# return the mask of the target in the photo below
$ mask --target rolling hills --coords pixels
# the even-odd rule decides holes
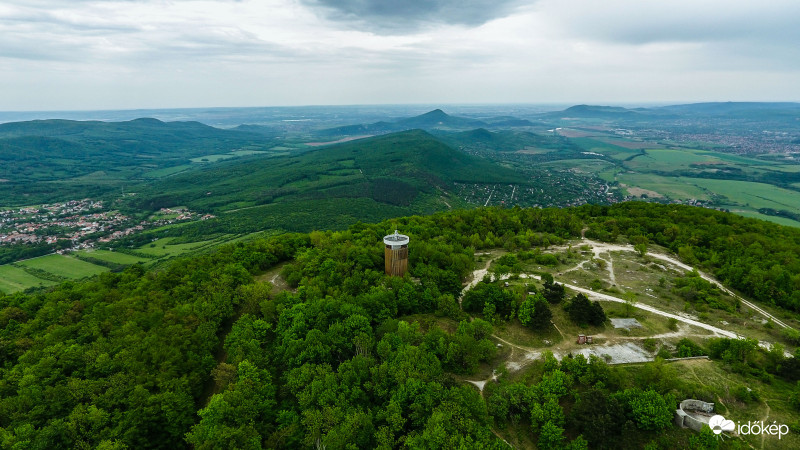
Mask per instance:
[[[397,119],[393,121],[380,121],[368,124],[347,125],[319,130],[317,134],[321,136],[342,136],[366,134],[382,134],[413,129],[461,131],[490,126],[487,123],[479,120],[450,115],[440,109],[436,109],[417,116]],[[519,119],[511,117],[499,118],[500,123],[526,123]]]
[[[3,205],[28,204],[38,201],[48,201],[95,195],[136,179],[151,178],[150,174],[169,168],[185,165],[192,159],[238,151],[253,152],[266,150],[275,144],[261,134],[219,129],[196,122],[164,122],[154,119],[143,118],[124,122],[53,120],[41,120],[0,124],[0,180],[0,197]]]
[[[454,183],[483,184],[526,184],[530,180],[523,174],[487,160],[475,157],[449,147],[425,131],[412,130],[319,148],[299,155],[218,163],[194,172],[169,177],[151,186],[142,185],[143,190],[135,201],[136,208],[155,209],[167,206],[185,205],[193,209],[211,212],[220,216],[221,227],[227,230],[259,229],[264,227],[302,230],[334,223],[340,226],[360,220],[376,220],[400,214],[430,212],[464,204],[449,193]]]

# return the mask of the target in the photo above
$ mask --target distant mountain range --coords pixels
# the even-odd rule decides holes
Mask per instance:
[[[317,134],[321,136],[340,136],[368,134],[380,134],[415,129],[453,131],[461,131],[479,128],[494,127],[508,128],[513,127],[524,127],[534,125],[528,120],[509,116],[495,117],[484,120],[480,120],[450,115],[440,109],[436,109],[421,115],[407,118],[397,119],[393,121],[381,121],[369,124],[348,125],[320,130]]]
[[[789,116],[797,116],[800,112],[800,103],[784,102],[709,102],[702,103],[674,105],[648,108],[628,108],[612,106],[584,105],[576,105],[561,111],[557,111],[541,114],[542,118],[589,118],[619,120],[633,119],[638,120],[647,120],[653,118],[701,117],[730,118],[777,118]]]

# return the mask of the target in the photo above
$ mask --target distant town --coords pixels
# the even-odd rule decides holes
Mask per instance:
[[[163,208],[145,220],[137,221],[117,211],[107,209],[103,201],[98,201],[86,199],[12,209],[0,210],[0,245],[27,244],[59,244],[60,252],[91,248],[100,243],[105,243],[148,229],[179,222],[211,219],[214,215],[197,213],[184,208]]]

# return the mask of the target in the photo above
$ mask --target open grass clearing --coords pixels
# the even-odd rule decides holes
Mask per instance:
[[[679,177],[665,177],[657,175],[639,173],[623,172],[617,175],[618,181],[629,186],[637,187],[657,192],[671,199],[687,200],[692,199],[707,201],[711,199],[710,191],[692,183],[694,179]]]
[[[200,157],[193,158],[190,160],[194,163],[206,163],[217,162],[222,160],[234,158],[244,156],[248,156],[266,154],[270,153],[266,151],[254,150],[237,150],[222,154],[217,154],[207,155]]]
[[[55,282],[41,279],[27,272],[23,269],[9,265],[2,265],[0,268],[0,292],[8,294],[25,290],[31,287],[50,286],[55,285]]]
[[[93,276],[108,270],[107,268],[86,262],[70,256],[56,254],[52,254],[19,262],[19,265],[45,271],[54,275],[70,279],[78,279],[86,277]]]
[[[77,253],[81,255],[115,264],[127,265],[146,262],[150,260],[149,258],[145,258],[124,253],[105,250],[84,250]]]
[[[727,197],[729,202],[757,209],[761,208],[786,209],[792,211],[800,210],[800,192],[780,188],[769,184],[743,181],[710,179],[692,178],[691,183],[723,196]]]
[[[800,228],[800,222],[795,220],[783,217],[766,215],[754,210],[749,210],[743,209],[736,205],[732,205],[728,208],[734,213],[741,216],[754,218],[771,222],[786,226],[796,227]]]
[[[149,244],[146,244],[135,251],[153,256],[157,258],[171,257],[180,255],[192,251],[198,250],[214,243],[214,240],[188,243],[172,244],[170,243],[176,238],[169,237],[165,238],[162,238]]]

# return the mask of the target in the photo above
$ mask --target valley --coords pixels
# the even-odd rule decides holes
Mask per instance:
[[[576,107],[557,112],[464,108],[456,115],[437,109],[415,116],[392,115],[407,108],[368,111],[316,108],[216,128],[197,122],[163,122],[153,119],[114,122],[43,121],[0,125],[0,157],[5,161],[0,188],[0,420],[1,442],[74,447],[150,447],[154,438],[168,447],[418,447],[434,441],[440,446],[599,449],[624,435],[631,448],[702,448],[709,435],[671,425],[676,403],[688,397],[716,404],[716,411],[733,420],[780,421],[792,430],[784,437],[728,435],[721,448],[793,448],[800,444],[800,392],[799,197],[794,129],[760,109],[757,115],[739,105],[698,105],[684,109]],[[408,275],[385,277],[381,236],[398,229],[411,237]],[[773,119],[787,134],[748,134],[740,131]],[[707,133],[704,122],[716,124],[717,132]]]

